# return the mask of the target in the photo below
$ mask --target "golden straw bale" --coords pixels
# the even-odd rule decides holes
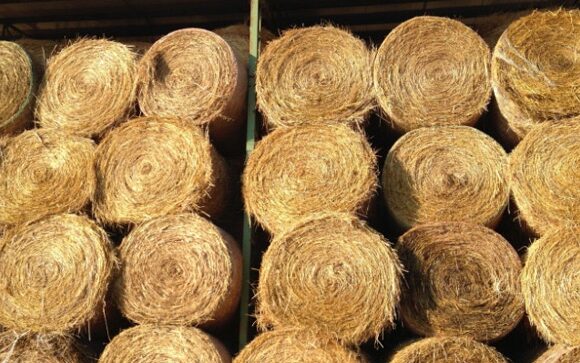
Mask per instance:
[[[330,336],[347,344],[358,344],[371,339],[377,339],[383,331],[394,326],[395,310],[399,300],[401,267],[395,252],[384,238],[355,217],[345,214],[323,214],[306,221],[291,231],[274,239],[263,257],[257,293],[257,319],[259,328],[263,330],[270,328],[291,327],[305,328],[318,334]]]
[[[0,41],[0,134],[8,134],[15,133],[22,130],[32,121],[32,106],[34,98],[35,86],[36,81],[34,75],[32,62],[30,57],[22,47],[16,43],[5,41]]]
[[[125,330],[115,337],[106,347],[98,362],[103,363],[141,363],[162,362],[185,363],[231,363],[231,357],[223,345],[214,338],[198,329],[187,327],[156,325],[140,325]]]
[[[235,240],[225,232],[204,218],[193,214],[181,214],[158,217],[136,227],[123,240],[119,249],[119,255],[122,267],[120,275],[114,286],[114,293],[117,304],[123,314],[136,323],[176,324],[182,325],[201,324],[220,325],[227,321],[236,312],[241,290],[241,254]]]
[[[419,340],[403,347],[394,354],[388,361],[390,363],[424,363],[428,362],[439,363],[508,363],[508,360],[493,348],[465,337],[436,337]]]
[[[243,65],[247,64],[249,55],[249,25],[245,24],[237,24],[213,30],[214,32],[222,37],[232,48],[236,52],[236,56],[241,60]],[[262,49],[271,41],[277,37],[266,28],[262,27],[260,34],[260,45]]]
[[[280,362],[289,363],[360,363],[367,362],[359,354],[344,347],[332,340],[315,334],[308,330],[281,329],[263,333],[257,337],[244,348],[234,360],[234,363],[276,363]]]
[[[290,228],[301,219],[320,212],[330,211],[356,213],[364,216],[378,184],[376,172],[376,156],[364,136],[343,125],[305,126],[301,127],[275,130],[259,142],[249,157],[243,176],[243,192],[247,211],[254,217],[259,224],[272,233],[279,233]]]
[[[75,347],[72,339],[56,336],[35,335],[31,336],[9,332],[0,332],[0,362],[15,363],[80,363],[84,361],[82,355]]]
[[[104,231],[88,218],[71,214],[62,214],[48,217],[36,222],[23,225],[7,231],[0,242],[0,287],[0,325],[13,330],[46,333],[63,333],[82,327],[99,313],[98,309],[103,306],[108,285],[116,262],[112,249],[112,245]]]
[[[265,117],[270,127],[289,126],[308,124],[337,124],[360,125],[366,120],[374,106],[372,91],[372,81],[371,74],[372,54],[363,41],[357,38],[347,31],[329,25],[287,30],[277,39],[270,42],[259,58],[256,76],[256,87],[258,107]]]
[[[491,88],[489,71],[490,49],[477,33],[459,21],[446,18],[429,16],[420,16],[402,23],[389,33],[380,47],[374,62],[373,71],[374,89],[378,103],[388,120],[397,131],[405,132],[425,126],[462,125],[474,125],[485,110],[491,96]]]
[[[510,158],[511,187],[513,199],[518,210],[518,217],[526,230],[535,235],[540,235],[552,228],[561,225],[580,225],[580,121],[567,124],[544,124],[533,129],[511,153]]]
[[[578,97],[578,81],[580,77],[580,9],[552,11],[535,12],[512,23],[502,35],[498,41],[493,54],[491,70],[493,88],[499,111],[496,118],[499,131],[508,143],[516,144],[538,123],[565,123],[571,120],[580,120],[580,97]]]
[[[554,228],[532,244],[527,253],[527,258],[521,277],[522,289],[529,321],[546,341],[576,346],[580,345],[580,285],[580,227],[568,227]]]
[[[521,264],[518,254],[510,244],[499,234],[483,226],[468,223],[454,222],[445,222],[420,225],[410,230],[400,237],[397,249],[402,263],[407,270],[401,305],[401,315],[406,327],[421,335],[428,336],[467,336],[480,341],[496,340],[508,334],[518,323],[524,315],[524,305],[519,283]]]
[[[562,345],[555,345],[542,354],[541,356],[534,361],[534,363],[576,363],[580,362],[580,346],[573,347]]]
[[[92,140],[67,134],[57,130],[38,129],[26,131],[19,135],[6,140],[0,152],[0,224],[12,225],[38,219],[51,214],[66,212],[76,212],[85,208],[94,195],[96,184],[96,178],[94,168],[94,158],[95,146]]]
[[[98,137],[114,125],[125,120],[133,108],[135,96],[136,56],[126,45],[105,39],[81,39],[70,44],[48,60],[46,71],[39,93],[35,114],[39,125],[46,128],[58,128],[70,133],[88,137]]]
[[[97,192],[93,206],[93,211],[97,219],[106,224],[131,225],[159,216],[187,211],[202,211],[214,217],[221,213],[225,207],[228,196],[228,171],[224,160],[215,152],[206,136],[199,128],[176,119],[153,117],[144,117],[131,120],[110,132],[99,145],[96,152]]]
[[[407,229],[417,224],[442,221],[462,221],[483,224],[492,228],[498,223],[509,201],[508,159],[507,155],[500,145],[490,137],[478,130],[467,126],[441,126],[414,130],[406,134],[396,142],[387,155],[383,171],[383,179],[384,197],[389,211],[400,226]]]

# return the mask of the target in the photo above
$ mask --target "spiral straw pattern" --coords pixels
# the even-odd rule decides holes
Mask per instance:
[[[562,345],[555,345],[549,349],[543,354],[534,361],[534,363],[575,363],[580,362],[580,346],[573,347]]]
[[[228,171],[224,160],[213,149],[209,141],[200,129],[175,119],[152,117],[144,117],[131,120],[109,133],[97,148],[96,156],[97,190],[93,211],[98,220],[106,224],[117,225],[131,225],[159,216],[187,211],[202,211],[214,217],[220,214],[225,207],[228,196]]]
[[[545,340],[551,343],[559,343],[574,346],[580,345],[580,293],[580,227],[561,227],[553,229],[532,244],[528,251],[525,265],[521,277],[522,289],[528,316],[531,323]]]
[[[480,341],[496,340],[508,334],[518,323],[524,315],[524,305],[519,283],[521,264],[518,254],[504,238],[490,229],[479,225],[454,222],[456,223],[436,223],[417,226],[400,237],[397,247],[401,261],[406,270],[406,282],[401,305],[401,315],[406,327],[421,335],[428,336],[440,335],[457,336],[467,336]]]
[[[80,353],[74,346],[72,339],[55,336],[46,336],[42,335],[34,336],[30,336],[20,335],[14,332],[0,332],[0,361],[14,363],[80,363],[84,361]]]
[[[401,268],[396,253],[382,236],[369,228],[361,221],[347,214],[328,214],[314,217],[287,233],[274,239],[263,257],[257,294],[257,325],[263,330],[270,328],[291,327],[304,328],[323,335],[328,335],[347,344],[358,344],[373,338],[377,340],[382,331],[394,327],[395,309],[399,301],[400,291],[399,283]]]
[[[47,333],[64,333],[83,326],[99,313],[98,309],[103,306],[107,289],[115,264],[115,259],[110,242],[105,232],[88,218],[70,214],[62,214],[48,217],[37,222],[20,226],[5,233],[0,243],[0,285],[0,326],[19,331]]]
[[[259,142],[249,157],[243,176],[243,191],[246,209],[265,229],[275,234],[289,229],[301,220],[314,214],[327,211],[357,213],[364,216],[377,187],[376,156],[364,136],[343,125],[328,125],[324,126],[306,125],[302,127],[275,130]]]
[[[316,335],[307,330],[283,329],[263,333],[257,337],[244,348],[234,360],[234,363],[275,363],[279,362],[292,363],[362,363],[366,362],[360,355],[352,351],[325,337]]]
[[[134,228],[122,242],[118,251],[122,267],[120,275],[114,286],[114,295],[121,312],[132,321],[142,324],[147,323],[180,325],[219,324],[228,320],[236,310],[241,290],[241,254],[236,242],[225,232],[204,218],[193,214],[180,214],[156,218]]]
[[[103,363],[139,363],[162,362],[185,363],[231,363],[231,358],[223,345],[214,338],[198,329],[187,327],[156,325],[140,325],[125,330],[115,337],[106,347],[98,362]]]
[[[17,132],[26,127],[26,125],[32,121],[32,114],[31,110],[33,101],[33,94],[35,90],[35,83],[32,62],[29,56],[22,47],[17,44],[12,42],[0,41],[0,134],[8,134]]]
[[[94,195],[96,184],[96,178],[94,168],[94,158],[95,146],[93,141],[80,137],[69,135],[57,130],[36,129],[24,132],[17,136],[5,140],[4,145],[0,147],[0,225],[14,225],[41,218],[53,214],[64,212],[77,212],[85,208]]]
[[[378,50],[373,67],[373,81],[377,102],[388,120],[397,131],[404,132],[427,126],[462,125],[474,125],[486,108],[491,96],[490,76],[489,72],[490,50],[481,37],[474,31],[459,21],[446,18],[429,16],[419,16],[404,22],[395,28],[385,39]]]
[[[548,123],[538,126],[528,133],[522,141],[513,151],[510,156],[511,187],[513,199],[518,210],[518,217],[525,228],[534,235],[541,235],[553,228],[562,225],[580,226],[580,121],[557,125]]]
[[[493,227],[498,223],[509,200],[508,158],[501,146],[490,137],[478,130],[467,126],[442,126],[418,129],[408,133],[398,140],[388,153],[383,170],[383,181],[384,196],[388,209],[398,224],[406,229],[418,224],[442,221],[460,221],[471,222]]]
[[[538,123],[565,123],[571,120],[580,120],[580,100],[578,93],[580,74],[580,9],[565,10],[535,12],[512,23],[499,39],[493,54],[491,69],[493,88],[499,111],[497,118],[499,130],[509,144],[516,144]]]
[[[434,337],[420,340],[403,347],[394,354],[388,361],[390,363],[423,363],[427,362],[448,363],[468,362],[471,363],[508,363],[508,360],[491,347],[465,337]]]
[[[63,48],[60,52],[49,59],[39,94],[35,113],[39,126],[47,128],[58,128],[70,133],[88,137],[99,137],[116,124],[125,120],[133,108],[135,97],[136,56],[126,45],[105,39],[80,39]]]
[[[315,26],[306,28],[286,30],[279,39],[271,41],[261,55],[257,66],[256,81],[257,102],[270,127],[291,126],[306,124],[336,124],[361,125],[374,107],[373,101],[371,69],[372,55],[363,41],[357,38],[347,31],[331,26]]]

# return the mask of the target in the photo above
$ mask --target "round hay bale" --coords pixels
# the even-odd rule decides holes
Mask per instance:
[[[189,327],[156,325],[139,325],[125,330],[118,335],[107,345],[98,362],[103,363],[134,363],[157,362],[190,363],[231,363],[231,357],[223,345],[214,338],[198,329]]]
[[[373,338],[377,339],[382,332],[394,326],[395,310],[399,300],[401,267],[396,254],[388,242],[378,233],[367,227],[365,223],[347,214],[327,214],[312,218],[284,235],[274,238],[262,259],[257,296],[257,322],[260,329],[287,327],[304,328],[322,335],[328,335],[347,344],[358,344]]]
[[[75,212],[83,210],[94,196],[96,181],[94,166],[94,158],[95,146],[92,140],[66,134],[57,130],[38,129],[26,131],[19,135],[7,140],[0,152],[0,218],[0,224],[13,225],[41,218],[48,215],[64,212]]]
[[[527,257],[521,278],[522,288],[527,314],[531,323],[545,340],[552,343],[560,343],[573,346],[580,345],[580,284],[580,227],[568,227],[554,228],[532,244],[527,253]]]
[[[258,107],[266,119],[270,127],[291,126],[306,124],[336,124],[361,125],[367,118],[374,106],[372,91],[372,81],[371,74],[372,54],[363,41],[357,38],[347,31],[330,26],[315,26],[306,28],[286,30],[278,39],[271,41],[261,55],[257,64],[256,83],[257,101]]]
[[[490,50],[482,38],[469,27],[458,21],[447,18],[428,16],[419,16],[404,22],[395,28],[385,39],[379,49],[373,65],[373,78],[374,90],[378,104],[388,120],[397,131],[404,132],[427,126],[462,125],[474,125],[485,110],[491,96],[491,89],[489,72]]]
[[[96,152],[97,191],[93,207],[93,212],[98,220],[109,225],[131,225],[159,216],[187,211],[200,211],[215,217],[224,210],[228,196],[228,174],[225,162],[213,149],[208,139],[200,129],[175,119],[152,117],[144,117],[131,120],[110,132],[99,145]]]
[[[355,213],[365,215],[378,184],[376,172],[376,156],[364,136],[343,125],[305,126],[301,127],[275,130],[259,142],[249,157],[243,176],[243,193],[247,211],[266,229],[272,233],[279,233],[290,228],[301,219],[320,212],[330,211]]]
[[[444,126],[418,129],[406,134],[397,141],[388,153],[384,166],[382,180],[386,205],[397,223],[406,229],[418,224],[442,221],[460,221],[471,222],[493,227],[498,223],[509,200],[508,165],[507,155],[500,145],[490,137],[478,130],[467,126]]]
[[[88,218],[71,214],[62,214],[48,217],[37,222],[23,225],[6,232],[0,243],[0,276],[4,276],[0,283],[0,325],[10,329],[21,331],[45,333],[64,333],[83,326],[98,314],[97,310],[103,306],[107,289],[115,264],[115,259],[112,249],[112,245],[104,231]]]
[[[33,68],[31,59],[24,49],[16,43],[5,41],[0,41],[0,134],[8,134],[15,133],[25,128],[32,120],[32,106],[34,97],[35,83]]]
[[[237,24],[226,27],[215,29],[214,32],[223,38],[232,48],[238,57],[244,65],[248,63],[249,51],[249,25],[245,24]],[[262,49],[271,41],[277,37],[266,28],[262,27],[260,34],[260,45]]]
[[[114,293],[117,304],[122,313],[131,320],[140,324],[148,323],[182,325],[223,325],[236,311],[240,297],[242,265],[241,256],[237,243],[230,235],[202,217],[192,214],[180,214],[156,218],[136,227],[123,240],[118,251],[122,267],[120,275],[114,286]]]
[[[493,348],[465,337],[436,337],[419,340],[405,346],[396,352],[388,361],[390,363],[423,363],[427,362],[448,363],[466,362],[473,363],[508,363],[509,361]]]
[[[580,9],[535,12],[512,23],[502,35],[498,41],[493,54],[491,66],[492,84],[499,111],[497,119],[499,131],[508,143],[516,144],[537,124],[546,122],[553,123],[563,123],[580,118],[580,99],[578,95],[578,80],[580,76]]]
[[[513,199],[518,210],[518,218],[527,231],[535,235],[542,235],[551,229],[560,225],[580,225],[580,190],[578,169],[580,164],[580,121],[567,124],[544,124],[533,129],[511,153],[510,160],[511,187]]]
[[[555,345],[549,349],[543,354],[534,361],[534,363],[576,363],[580,362],[580,346],[573,347],[562,345]]]
[[[243,349],[238,356],[234,358],[234,363],[266,363],[285,362],[308,363],[326,363],[330,362],[351,363],[362,363],[366,361],[355,352],[344,347],[332,340],[315,334],[308,330],[281,329],[264,333],[258,336]]]
[[[224,39],[213,32],[201,29],[191,28],[175,31],[161,38],[152,45],[140,61],[138,76],[138,99],[140,108],[146,116],[178,117],[187,121],[194,125],[209,125],[212,137],[221,143],[230,142],[234,139],[243,138],[246,115],[246,107],[247,77],[245,65],[238,61],[233,50]]]
[[[403,292],[400,311],[406,327],[422,336],[467,336],[480,341],[496,340],[506,335],[519,323],[525,312],[519,281],[521,270],[521,262],[516,251],[501,235],[485,227],[469,223],[448,222],[420,225],[410,230],[400,237],[397,248],[402,263],[406,270],[406,282]]]
[[[58,128],[70,133],[88,137],[99,137],[116,124],[125,120],[133,109],[135,94],[136,56],[126,45],[105,39],[81,39],[65,47],[58,53],[49,59],[42,84],[40,88],[35,113],[39,126],[47,128]]]
[[[72,339],[56,336],[30,336],[20,335],[13,332],[4,332],[0,334],[0,362],[21,363],[80,363],[84,361],[79,351],[75,348]]]

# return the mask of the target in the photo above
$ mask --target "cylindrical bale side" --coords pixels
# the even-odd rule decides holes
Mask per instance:
[[[249,25],[245,24],[237,24],[221,28],[215,29],[214,32],[223,38],[232,48],[236,54],[237,58],[241,60],[243,65],[248,64],[249,50]],[[260,48],[263,50],[267,44],[277,37],[265,27],[261,27],[260,38]]]

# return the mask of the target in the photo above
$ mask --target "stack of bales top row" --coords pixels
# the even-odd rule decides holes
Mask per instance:
[[[244,194],[247,211],[274,237],[263,258],[257,294],[258,325],[264,330],[275,329],[257,338],[238,358],[239,362],[256,361],[263,355],[284,354],[285,349],[296,352],[292,331],[284,335],[284,329],[305,329],[318,335],[318,354],[338,354],[330,342],[338,341],[352,347],[379,334],[393,323],[393,315],[379,315],[377,305],[389,313],[398,303],[399,288],[403,289],[400,313],[406,326],[421,336],[460,336],[486,342],[502,338],[516,326],[524,314],[524,299],[534,326],[545,324],[527,300],[537,301],[537,293],[525,290],[532,283],[528,277],[520,277],[522,266],[516,250],[494,230],[508,205],[511,188],[523,219],[534,218],[523,208],[531,198],[534,210],[548,216],[543,223],[545,227],[577,225],[579,194],[573,175],[578,165],[578,125],[553,116],[532,117],[533,122],[553,121],[531,134],[551,133],[554,138],[539,148],[546,148],[554,159],[542,158],[539,150],[527,155],[520,145],[511,158],[495,139],[472,127],[483,114],[491,96],[490,63],[497,67],[502,55],[492,57],[487,46],[475,32],[455,20],[432,17],[418,17],[402,24],[389,34],[375,55],[372,75],[370,66],[372,58],[363,43],[340,29],[324,27],[290,30],[267,47],[258,64],[257,82],[258,104],[271,131],[250,156],[244,175]],[[371,246],[352,226],[363,226],[371,236],[374,232],[351,215],[366,216],[376,189],[376,159],[361,130],[372,106],[373,88],[376,100],[395,131],[405,133],[389,152],[383,170],[383,194],[391,216],[403,230],[412,229],[399,238],[397,253],[406,271],[406,283],[399,287],[396,257],[383,257],[381,267],[363,251],[369,247],[378,257],[382,248]],[[435,339],[405,348],[394,361],[405,361],[411,357],[444,356],[448,351],[466,360],[474,349],[492,350],[475,342],[447,338],[446,342]],[[558,23],[576,35],[578,29],[563,23],[570,19],[578,23],[578,11],[535,14],[513,23],[498,44],[499,48],[521,27],[537,29],[539,39],[545,39]],[[567,266],[558,272],[569,279],[563,296],[548,307],[569,334],[579,317],[570,309],[579,282]],[[578,74],[578,61],[566,53],[558,62],[572,62],[559,76],[558,93],[569,93],[575,88],[568,78]],[[538,171],[527,173],[520,170],[539,158],[548,178],[538,178]],[[563,52],[578,39],[566,33],[554,49]],[[546,45],[531,37],[524,45],[532,54]],[[576,257],[578,249],[565,231],[557,231]],[[543,192],[520,192],[535,181],[542,184]],[[569,100],[567,115],[579,115],[578,101]],[[542,97],[555,97],[549,89]],[[450,347],[436,352],[438,346]],[[538,268],[529,263],[527,270]]]
[[[184,344],[198,342],[199,346],[192,345],[191,352],[207,349],[215,361],[227,361],[227,354],[205,334],[190,328],[163,328],[167,324],[210,327],[222,325],[235,313],[241,285],[241,259],[237,244],[229,235],[195,212],[217,217],[226,207],[229,184],[225,163],[213,149],[204,130],[197,125],[222,120],[230,125],[243,120],[245,92],[244,64],[225,41],[213,33],[196,28],[170,34],[153,45],[140,61],[126,45],[106,40],[80,40],[67,46],[50,58],[39,92],[36,113],[38,129],[3,138],[0,172],[0,219],[3,231],[0,257],[4,279],[0,293],[0,325],[10,330],[2,335],[2,345],[23,356],[41,350],[48,354],[65,343],[53,336],[96,327],[106,322],[111,298],[130,321],[147,324],[138,329],[156,346],[157,335],[178,338],[188,336]],[[199,120],[188,114],[164,114],[160,111],[145,111],[152,93],[167,92],[173,97],[165,101],[172,105],[181,102],[194,103]],[[130,231],[116,250],[102,227]],[[146,117],[135,117],[135,98]],[[5,41],[0,49],[21,49]],[[180,58],[175,59],[175,47],[181,49]],[[240,106],[239,110],[230,112],[232,104]],[[228,39],[236,40],[230,29]],[[15,93],[5,95],[11,100]],[[109,283],[112,293],[107,297]],[[216,133],[224,129],[216,126]]]

